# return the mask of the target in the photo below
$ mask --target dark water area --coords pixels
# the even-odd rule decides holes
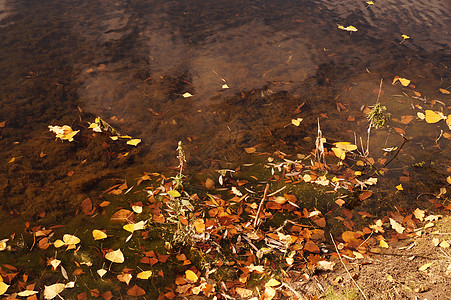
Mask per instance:
[[[323,134],[334,141],[354,141],[354,134],[363,135],[368,124],[361,107],[375,104],[380,81],[384,79],[382,102],[397,120],[404,115],[417,115],[411,106],[421,101],[424,109],[442,110],[445,115],[449,114],[450,96],[439,92],[439,88],[450,89],[451,43],[450,31],[451,25],[449,1],[375,1],[373,6],[360,1],[49,1],[0,1],[0,122],[6,121],[0,129],[0,195],[4,212],[33,216],[43,211],[62,216],[74,210],[85,197],[96,199],[99,192],[127,174],[142,171],[161,171],[177,165],[175,149],[179,140],[184,141],[188,157],[187,172],[232,168],[252,159],[242,149],[255,146],[262,152],[308,153],[314,147],[317,119],[321,120]],[[434,168],[417,175],[426,188],[443,182],[450,159],[449,140],[442,138],[436,143],[439,132],[450,133],[446,124],[426,124],[420,125],[398,124],[412,139],[393,166],[411,164],[419,161],[434,162]],[[97,115],[123,133],[143,140],[137,148],[110,140],[105,134],[95,135],[87,128]],[[48,129],[48,125],[65,125],[80,131],[74,143],[58,141]],[[376,157],[381,148],[399,145],[402,137],[376,131],[372,141]],[[412,98],[412,89],[390,84],[395,76],[409,78],[423,99]],[[357,27],[356,33],[340,30],[337,25]],[[304,118],[300,127],[289,125],[292,118]],[[403,41],[402,34],[411,37]],[[194,96],[185,98],[187,92]]]

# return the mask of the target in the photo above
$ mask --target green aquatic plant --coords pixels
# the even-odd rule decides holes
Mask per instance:
[[[369,108],[371,108],[371,109],[367,114],[367,118],[370,123],[370,126],[377,128],[381,128],[385,126],[391,118],[391,114],[387,112],[387,108],[379,103],[377,103]]]

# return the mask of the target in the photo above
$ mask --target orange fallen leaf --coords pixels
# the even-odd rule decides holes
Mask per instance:
[[[450,94],[451,92],[446,89],[440,88],[439,87],[439,91],[444,94]]]
[[[127,291],[127,295],[133,296],[137,297],[142,296],[146,294],[145,290],[136,285],[135,285]]]

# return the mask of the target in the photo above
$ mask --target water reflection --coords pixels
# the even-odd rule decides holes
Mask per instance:
[[[242,148],[259,144],[262,150],[281,149],[292,152],[309,150],[318,116],[323,114],[324,130],[337,139],[351,139],[354,131],[365,131],[365,119],[359,109],[374,103],[380,78],[385,77],[385,95],[400,94],[399,88],[391,86],[389,81],[396,75],[410,77],[425,96],[444,100],[444,96],[436,93],[438,87],[448,87],[451,42],[449,4],[444,0],[405,2],[382,0],[370,5],[362,1],[224,1],[106,1],[47,1],[0,2],[1,49],[0,62],[4,75],[0,79],[0,89],[4,97],[0,103],[0,122],[6,119],[6,127],[2,131],[2,169],[7,170],[0,179],[3,196],[28,203],[37,197],[57,199],[65,188],[61,183],[65,175],[74,165],[88,173],[100,169],[106,174],[112,163],[98,152],[94,155],[81,144],[70,148],[73,153],[44,166],[38,157],[37,144],[44,150],[51,148],[52,137],[45,134],[48,124],[61,125],[77,121],[77,105],[91,116],[83,116],[82,123],[93,120],[93,115],[101,116],[122,132],[144,139],[136,157],[120,167],[141,164],[146,167],[175,165],[174,150],[178,140],[184,140],[192,157],[189,163],[193,168],[216,167],[210,159],[234,163],[243,158]],[[61,191],[51,196],[45,194],[50,181],[45,172],[55,173],[51,187]],[[292,117],[304,117],[304,124],[298,128],[286,127]],[[337,24],[356,27],[359,31],[351,33],[337,29]],[[74,190],[86,189],[86,178],[80,177]],[[400,114],[404,113],[395,101],[388,102],[389,108]],[[6,164],[14,156],[22,156],[24,164]],[[347,113],[337,110],[337,102],[346,103]],[[92,159],[93,165],[77,165],[81,161]],[[355,124],[347,121],[350,114],[358,119]],[[413,143],[411,152],[423,150]],[[387,137],[380,137],[376,142],[385,143]],[[411,37],[402,43],[402,33]],[[193,97],[183,98],[185,92],[192,93]],[[7,14],[16,6],[14,14]],[[10,178],[21,179],[13,183]]]

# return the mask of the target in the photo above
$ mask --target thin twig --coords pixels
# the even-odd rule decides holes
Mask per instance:
[[[266,199],[268,190],[269,188],[269,184],[268,182],[265,188],[263,197],[258,208],[256,216],[254,222],[253,226],[255,229],[257,225],[259,220],[259,216],[265,199]]]
[[[267,195],[267,197],[269,197],[273,196],[278,193],[285,189],[287,186],[285,186],[272,193]]]
[[[332,241],[334,245],[336,251],[339,257],[340,261],[345,269],[347,273],[352,281],[357,287],[361,293],[365,300],[367,300],[367,298],[366,296],[360,287],[357,283],[353,278],[343,261],[336,244],[334,239],[332,235],[333,234],[330,234]]]

